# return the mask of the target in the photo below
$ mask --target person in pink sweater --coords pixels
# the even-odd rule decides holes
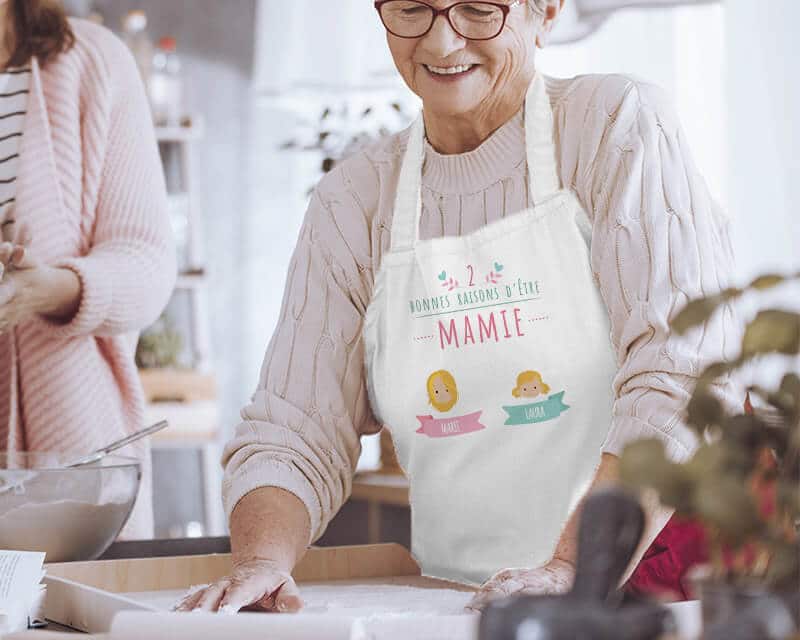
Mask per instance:
[[[0,115],[0,123],[14,123],[14,129],[0,136],[0,155],[13,159],[0,164],[0,185],[12,186],[0,209],[3,234],[0,256],[4,271],[0,285],[0,439],[0,449],[86,453],[144,427],[144,398],[133,358],[137,333],[157,319],[168,301],[176,276],[175,250],[167,214],[166,190],[149,108],[134,60],[122,42],[105,29],[81,20],[68,21],[59,4],[40,0],[11,0],[0,3],[0,49],[9,77],[25,79],[25,88],[12,92],[16,103]],[[142,490],[122,536],[130,538],[152,537],[153,524],[149,450],[143,442],[120,452],[139,459],[143,468]]]

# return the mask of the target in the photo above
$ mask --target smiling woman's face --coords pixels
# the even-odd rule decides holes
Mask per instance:
[[[399,38],[387,32],[387,40],[396,66],[409,88],[422,99],[425,109],[441,115],[462,115],[484,108],[489,109],[513,88],[526,87],[533,76],[536,37],[542,19],[524,3],[511,8],[503,31],[495,39],[483,41],[466,40],[454,31],[444,16],[439,16],[428,34],[420,38],[411,39]],[[429,4],[440,9],[450,5],[455,0],[428,0]],[[498,3],[510,5],[513,0],[494,0]]]

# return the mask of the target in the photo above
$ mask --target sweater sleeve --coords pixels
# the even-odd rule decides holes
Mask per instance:
[[[223,499],[228,518],[239,501],[248,493],[262,487],[278,487],[295,494],[305,505],[310,517],[312,542],[320,537],[333,517],[350,494],[353,476],[361,449],[360,435],[380,429],[370,409],[366,390],[361,330],[372,283],[368,257],[355,257],[353,247],[362,243],[357,236],[366,236],[368,225],[358,227],[359,198],[341,190],[328,200],[319,189],[313,194],[290,266],[278,325],[268,347],[256,392],[241,414],[242,421],[224,451]],[[332,175],[328,181],[340,179]]]
[[[664,441],[668,455],[677,462],[689,458],[698,445],[696,434],[684,423],[684,409],[699,375],[709,363],[733,355],[735,325],[729,307],[703,327],[684,336],[671,333],[669,322],[688,300],[717,292],[727,286],[733,271],[733,258],[727,220],[711,197],[705,183],[694,164],[672,105],[659,88],[626,79],[615,98],[590,105],[587,118],[599,121],[588,129],[605,132],[582,153],[591,158],[577,191],[593,220],[591,263],[610,316],[612,342],[617,354],[618,372],[613,383],[616,396],[610,430],[602,451],[619,456],[626,444],[640,438],[656,437]],[[736,401],[728,382],[717,390],[729,406]]]
[[[68,323],[49,322],[52,331],[63,337],[87,335],[116,335],[143,329],[157,319],[168,301],[176,279],[176,254],[167,211],[166,189],[149,107],[135,63],[123,44],[109,34],[99,39],[103,55],[105,86],[92,92],[83,119],[84,152],[88,157],[85,166],[92,166],[95,159],[101,158],[97,169],[97,193],[92,202],[94,217],[90,245],[86,254],[61,261],[54,265],[72,270],[80,280],[82,292],[78,312]]]

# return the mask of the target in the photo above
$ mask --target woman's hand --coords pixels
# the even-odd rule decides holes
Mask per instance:
[[[491,601],[513,595],[558,595],[566,593],[571,589],[575,575],[575,566],[566,560],[554,559],[544,566],[534,569],[507,569],[499,572],[483,584],[480,589],[467,606],[468,609],[481,610]]]
[[[229,575],[212,584],[187,595],[175,608],[179,611],[221,611],[234,614],[244,607],[253,610],[287,613],[299,611],[303,605],[297,586],[291,576],[291,571],[305,552],[310,535],[310,520],[304,504],[292,494],[279,488],[265,487],[250,492],[241,499],[233,511],[230,521],[232,556],[233,566]]]
[[[302,602],[299,591],[287,568],[277,561],[255,559],[235,564],[229,575],[213,584],[186,596],[176,607],[176,611],[220,611],[224,613],[235,613],[244,608],[254,610],[285,613],[295,612],[302,608]]]
[[[48,266],[37,260],[29,247],[31,234],[23,226],[13,240],[0,243],[0,334],[38,315],[42,315],[57,321],[67,320],[77,313],[81,296],[81,285],[77,276],[72,271]]]

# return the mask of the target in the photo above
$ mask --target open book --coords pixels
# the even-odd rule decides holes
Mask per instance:
[[[43,568],[46,553],[0,550],[0,637],[7,633],[24,630],[31,626],[38,626],[42,624],[45,587],[41,582],[44,573]]]

